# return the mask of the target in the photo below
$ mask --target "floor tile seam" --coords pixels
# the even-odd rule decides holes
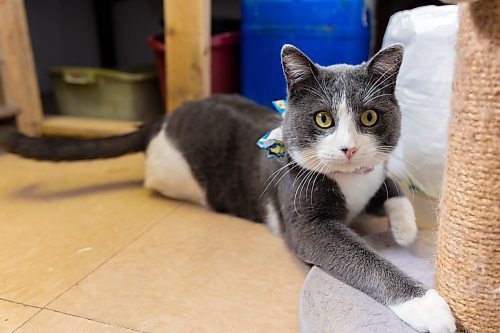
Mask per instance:
[[[11,332],[13,333],[17,332],[17,331],[30,321],[40,313],[43,309],[38,307],[35,307],[39,310],[36,313],[31,316],[19,326]],[[22,303],[17,303],[20,304]]]
[[[74,287],[78,285],[88,277],[99,269],[104,265],[126,249],[138,240],[157,225],[167,218],[176,211],[184,204],[181,203],[175,207],[169,212],[159,218],[149,226],[142,232],[136,236],[124,245],[114,253],[103,261],[93,269],[73,284],[43,306],[42,308],[46,309],[50,309],[49,306],[65,294]]]
[[[65,315],[85,320],[101,324],[112,327],[119,328],[127,329],[136,332],[146,333],[150,333],[151,332],[144,331],[137,329],[121,325],[117,325],[110,322],[103,321],[91,318],[86,317],[68,312],[45,307],[42,309],[44,310]]]

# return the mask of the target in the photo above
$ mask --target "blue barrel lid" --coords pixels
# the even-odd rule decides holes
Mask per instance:
[[[347,27],[368,26],[364,0],[242,0],[242,23],[244,29],[269,29],[273,27],[276,29],[284,29],[288,30],[297,29],[303,30],[308,29],[330,31],[343,27]]]

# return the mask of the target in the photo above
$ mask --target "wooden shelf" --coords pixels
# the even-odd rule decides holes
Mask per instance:
[[[10,106],[0,105],[0,120],[4,120],[7,119],[12,118],[18,114],[19,112],[20,111],[16,108]]]
[[[41,127],[42,135],[55,136],[60,136],[84,138],[91,138],[125,134],[133,131],[142,123],[135,121],[115,120],[91,118],[64,116],[45,116]]]
[[[86,138],[121,134],[135,130],[137,122],[93,119],[69,117],[44,117],[36,74],[25,8],[24,0],[0,0],[0,74],[2,102],[18,107],[17,124],[20,131],[29,135],[54,135]],[[184,102],[208,96],[210,92],[210,29],[211,1],[187,0],[163,0],[165,12],[166,64],[169,69],[167,76],[167,102],[169,110],[173,110]]]

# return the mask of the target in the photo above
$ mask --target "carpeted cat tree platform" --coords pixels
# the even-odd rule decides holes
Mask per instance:
[[[313,267],[309,273],[303,287],[299,308],[300,332],[306,333],[415,333],[413,329],[402,321],[389,309],[363,293],[332,277],[317,267]],[[406,273],[430,287],[432,285],[434,269],[435,237],[432,231],[425,231],[420,233],[416,242],[407,248],[403,248],[395,243],[390,233],[376,234],[365,238],[368,244],[382,256],[392,262]]]
[[[378,252],[412,276],[431,286],[434,273],[434,247],[436,251],[434,285],[448,302],[457,320],[457,326],[461,331],[483,333],[500,333],[500,97],[500,0],[483,0],[478,2],[460,4],[461,19],[457,45],[456,68],[453,89],[452,112],[449,127],[447,160],[440,204],[439,225],[436,244],[433,232],[422,232],[415,244],[407,249],[399,248],[386,233],[369,237],[367,241]],[[360,292],[339,281],[315,267],[310,272],[303,287],[300,306],[300,326],[302,332],[381,333],[416,332],[396,317],[391,311]]]

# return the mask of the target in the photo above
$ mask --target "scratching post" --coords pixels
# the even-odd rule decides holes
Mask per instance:
[[[436,264],[436,287],[449,303],[460,327],[469,332],[500,333],[500,138],[500,0],[484,0],[460,5],[461,17],[457,46],[456,70],[453,89],[452,110],[449,127],[447,160],[441,202]]]

